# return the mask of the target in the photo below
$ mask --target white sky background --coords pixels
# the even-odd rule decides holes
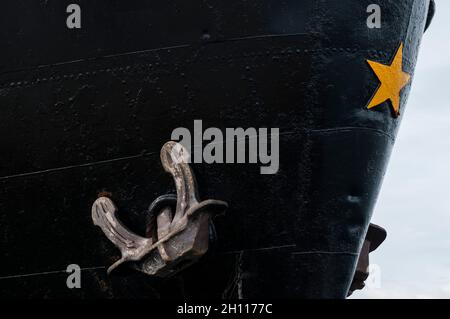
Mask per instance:
[[[370,257],[370,262],[379,266],[379,285],[372,285],[359,292],[355,292],[352,298],[450,298],[450,101],[450,0],[436,0],[437,10],[432,24],[424,36],[415,73],[411,92],[398,136],[374,213],[372,221],[388,230],[388,238]]]

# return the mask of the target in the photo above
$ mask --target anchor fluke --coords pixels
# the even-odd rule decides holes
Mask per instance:
[[[153,214],[147,226],[147,237],[139,236],[127,228],[119,219],[117,214],[118,210],[112,199],[102,196],[95,201],[92,207],[92,215],[93,223],[101,228],[106,236],[121,252],[121,258],[108,268],[108,274],[122,264],[126,262],[133,268],[152,276],[167,277],[175,274],[197,260],[207,252],[209,243],[211,216],[225,212],[228,203],[218,200],[199,200],[194,174],[185,157],[187,153],[186,148],[175,142],[167,142],[161,149],[161,161],[164,169],[172,175],[177,189],[176,202],[173,196],[163,195],[156,199],[150,206],[149,213]]]

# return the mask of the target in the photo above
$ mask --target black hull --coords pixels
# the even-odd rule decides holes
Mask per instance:
[[[430,1],[378,1],[383,9],[383,29],[368,31],[366,24],[366,7],[373,1],[238,1],[234,4],[211,1],[142,3],[138,1],[115,2],[108,7],[101,1],[78,1],[86,15],[81,30],[67,30],[64,26],[66,5],[60,1],[16,1],[3,9],[9,18],[0,29],[11,50],[1,51],[0,84],[0,143],[2,150],[0,161],[0,276],[22,275],[65,270],[68,264],[77,263],[83,268],[81,289],[67,289],[65,272],[0,279],[0,297],[143,297],[156,298],[179,297],[270,297],[345,298],[348,290],[401,118],[393,117],[388,102],[368,111],[366,107],[379,82],[368,66],[366,59],[388,64],[402,41],[405,45],[403,69],[412,75]],[[239,164],[193,164],[202,198],[221,198],[231,204],[226,215],[215,220],[218,239],[213,250],[198,264],[169,280],[155,280],[138,273],[107,277],[104,267],[117,260],[118,251],[91,222],[90,207],[100,191],[110,191],[122,210],[122,218],[132,228],[144,232],[145,209],[157,196],[174,191],[171,179],[161,168],[158,152],[176,127],[192,128],[194,119],[203,119],[203,127],[280,127],[280,169],[276,175],[260,175],[259,165]],[[33,19],[16,19],[25,6],[33,6]],[[402,92],[402,100],[406,102],[409,86]]]

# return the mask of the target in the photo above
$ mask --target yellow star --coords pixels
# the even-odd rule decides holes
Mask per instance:
[[[373,61],[367,60],[370,66],[377,76],[381,83],[368,105],[368,109],[372,108],[384,102],[389,99],[391,103],[396,117],[399,115],[400,101],[400,92],[406,85],[409,81],[411,76],[402,70],[403,56],[403,43],[401,43],[390,65],[386,65]]]

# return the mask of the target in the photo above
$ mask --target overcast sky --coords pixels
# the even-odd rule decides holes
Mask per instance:
[[[435,19],[423,39],[411,92],[398,136],[374,213],[373,222],[386,228],[389,236],[379,249],[370,255],[370,262],[379,266],[379,282],[373,279],[368,282],[373,286],[354,294],[353,298],[450,298],[450,102],[450,0],[436,0],[437,8]]]

